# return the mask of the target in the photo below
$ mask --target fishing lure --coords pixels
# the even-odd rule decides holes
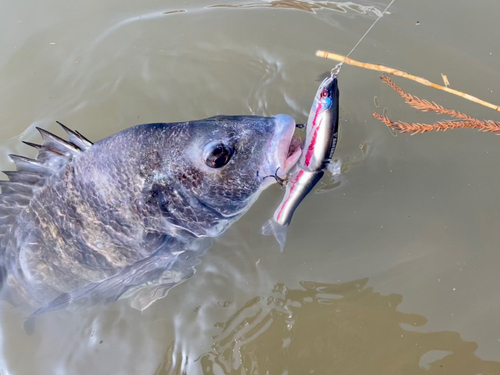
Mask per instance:
[[[302,154],[293,173],[286,184],[286,190],[284,198],[271,219],[261,228],[261,233],[265,235],[274,235],[283,251],[286,240],[287,229],[292,219],[294,212],[301,202],[323,176],[325,170],[330,162],[336,147],[338,137],[339,109],[339,96],[338,81],[336,75],[332,74],[321,83],[314,98],[306,128],[306,135]]]
[[[337,77],[343,65],[342,61],[332,69],[330,76],[321,83],[314,99],[308,119],[307,128],[307,133],[303,151],[295,171],[287,184],[285,196],[272,218],[261,228],[261,233],[267,235],[273,234],[279,243],[282,252],[285,244],[287,229],[294,212],[300,203],[322,177],[326,168],[332,157],[337,143],[338,133],[339,99],[338,81]],[[391,0],[384,10],[376,19],[347,55],[344,60],[348,58],[373,28],[383,15],[385,15],[395,0]],[[276,176],[278,183],[282,180]]]

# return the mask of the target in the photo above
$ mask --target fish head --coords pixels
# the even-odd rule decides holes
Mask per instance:
[[[175,220],[183,227],[189,227],[196,236],[216,236],[224,231],[248,210],[264,189],[276,182],[275,174],[282,179],[301,155],[300,139],[294,138],[295,120],[289,115],[278,115],[273,117],[245,116],[219,116],[203,120],[186,123],[183,137],[179,137],[175,149],[179,151],[174,159],[164,165],[170,175],[174,177],[177,186],[176,193],[184,196],[182,204],[189,207],[177,210]],[[180,222],[179,213],[186,216]]]

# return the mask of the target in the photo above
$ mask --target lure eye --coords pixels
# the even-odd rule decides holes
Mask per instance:
[[[323,107],[323,110],[327,110],[331,108],[332,104],[332,99],[329,97],[324,97],[320,99]]]
[[[328,89],[327,91],[326,89],[322,91],[321,96],[321,97],[325,98],[323,97],[328,97],[329,93],[328,94]]]
[[[213,141],[208,143],[204,146],[203,155],[204,160],[206,165],[211,168],[221,168],[227,164],[230,160],[234,152],[234,150],[220,141]]]

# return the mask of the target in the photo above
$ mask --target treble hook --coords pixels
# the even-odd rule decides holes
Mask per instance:
[[[285,179],[281,178],[277,175],[277,173],[280,168],[279,166],[276,170],[274,175],[271,175],[263,177],[263,179],[268,178],[270,177],[275,179],[278,184],[283,187],[285,186],[288,181],[285,177]]]

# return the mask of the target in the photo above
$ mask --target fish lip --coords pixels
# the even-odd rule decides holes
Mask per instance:
[[[276,173],[277,176],[281,178],[285,178],[288,172],[296,163],[299,159],[302,152],[300,145],[299,138],[294,137],[296,126],[294,118],[288,115],[281,114],[273,117],[275,120],[275,130],[273,136],[269,142],[268,149],[268,158],[269,174],[273,175]]]
[[[285,174],[289,172],[294,165],[298,162],[302,154],[303,144],[303,140],[299,137],[294,135],[291,139],[287,156],[285,163],[284,170]]]

